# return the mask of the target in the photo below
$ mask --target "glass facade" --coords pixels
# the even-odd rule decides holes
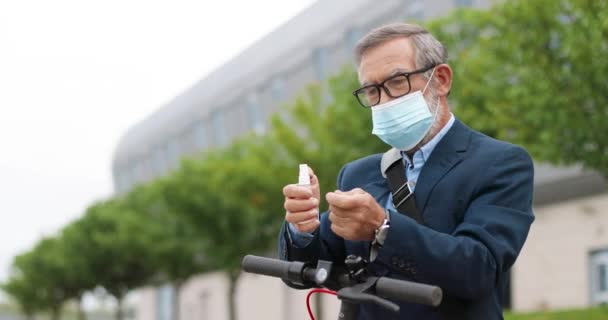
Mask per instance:
[[[177,166],[179,161],[180,155],[178,144],[178,143],[175,139],[171,139],[167,142],[166,147],[166,151],[167,157],[168,167],[173,167]]]
[[[407,16],[410,18],[417,19],[415,20],[420,20],[424,19],[424,2],[421,0],[413,0],[409,6],[407,8]]]
[[[265,129],[263,110],[259,104],[254,100],[252,100],[247,103],[246,108],[248,125],[249,129],[257,133],[264,133]]]
[[[193,130],[195,149],[200,150],[204,149],[207,145],[205,130],[205,128],[202,121],[198,121],[195,125]]]
[[[457,7],[471,7],[473,4],[473,0],[454,0],[454,5]]]
[[[323,80],[327,77],[328,65],[328,53],[326,48],[315,48],[312,53],[313,63],[314,69],[317,80]]]
[[[224,146],[227,142],[227,134],[225,129],[224,116],[223,112],[218,110],[217,110],[213,113],[212,120],[215,139],[215,143],[219,146]]]
[[[165,172],[166,168],[166,159],[164,154],[163,153],[163,149],[157,146],[153,152],[153,169],[155,173]]]
[[[286,96],[286,88],[285,79],[281,76],[275,76],[272,81],[271,84],[271,91],[272,97],[274,101],[279,101],[283,100]]]
[[[363,35],[362,31],[358,28],[351,28],[346,32],[345,36],[345,40],[348,52],[353,52],[357,42],[360,40]]]

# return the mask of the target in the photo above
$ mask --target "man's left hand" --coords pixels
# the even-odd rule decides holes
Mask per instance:
[[[346,240],[359,241],[373,241],[375,234],[375,230],[379,228],[383,223],[385,218],[385,211],[370,194],[359,188],[344,192],[340,191],[330,192],[326,194],[326,199],[329,204],[329,218],[332,223],[331,228],[333,232]]]

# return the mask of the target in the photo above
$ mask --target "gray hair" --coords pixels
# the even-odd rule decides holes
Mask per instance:
[[[364,36],[356,45],[354,50],[356,63],[359,67],[363,55],[367,50],[375,47],[389,40],[402,37],[412,37],[415,53],[415,63],[417,69],[442,63],[447,63],[448,56],[447,49],[425,29],[419,25],[400,23],[390,24],[374,29]],[[430,70],[423,75],[428,78],[433,70]]]

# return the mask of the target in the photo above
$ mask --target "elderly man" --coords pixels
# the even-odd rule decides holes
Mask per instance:
[[[362,304],[359,319],[502,319],[502,303],[507,274],[519,254],[534,218],[532,210],[533,164],[527,152],[520,147],[488,137],[465,126],[450,113],[447,99],[452,83],[452,70],[447,63],[447,51],[427,30],[412,24],[392,24],[373,30],[360,40],[355,50],[361,87],[353,93],[362,107],[371,108],[373,134],[392,147],[387,153],[371,155],[346,164],[338,174],[338,190],[324,195],[330,208],[317,219],[321,194],[317,178],[310,167],[311,188],[288,184],[284,189],[286,215],[279,242],[279,253],[282,259],[315,262],[318,258],[342,263],[347,255],[354,254],[370,260],[369,269],[375,275],[436,285],[443,289],[444,300],[439,308],[412,304],[400,304],[400,314],[395,314],[373,305]]]

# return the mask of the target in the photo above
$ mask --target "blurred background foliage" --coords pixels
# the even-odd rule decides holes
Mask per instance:
[[[74,301],[79,305],[85,293],[101,287],[118,301],[116,319],[123,319],[121,302],[129,291],[138,287],[170,282],[177,289],[193,275],[210,271],[224,270],[230,279],[230,311],[234,320],[234,286],[240,274],[239,265],[244,254],[273,254],[278,230],[284,216],[282,190],[283,185],[296,182],[298,163],[308,163],[320,177],[322,193],[336,189],[335,178],[342,164],[362,156],[387,150],[387,146],[371,135],[370,110],[359,107],[351,93],[358,85],[356,73],[350,65],[326,83],[312,84],[294,101],[285,106],[285,113],[273,116],[271,130],[262,135],[251,134],[222,149],[214,149],[182,161],[180,166],[165,177],[137,186],[129,192],[92,204],[80,218],[66,226],[56,235],[43,239],[31,250],[15,257],[11,277],[1,286],[28,318],[41,313],[58,320],[65,302]],[[454,114],[468,125],[489,135],[526,146],[536,160],[560,164],[578,164],[608,176],[608,89],[604,77],[608,72],[608,7],[608,1],[560,0],[516,1],[503,2],[489,10],[460,9],[445,17],[426,24],[433,34],[448,47],[454,78],[450,99]],[[564,313],[558,319],[578,319],[589,314],[605,319],[605,309]],[[545,319],[541,314],[528,316],[507,315],[507,319]],[[87,316],[81,311],[76,313],[81,320]],[[176,307],[172,318],[180,319]]]

